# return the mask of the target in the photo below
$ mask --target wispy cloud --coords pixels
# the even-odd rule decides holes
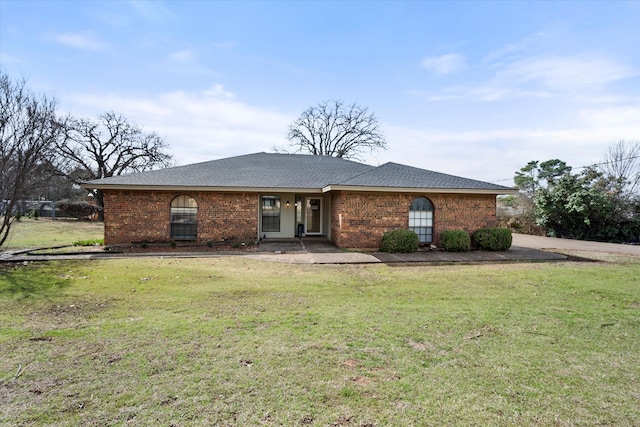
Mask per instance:
[[[18,57],[6,54],[7,53],[1,53],[0,51],[0,64],[7,64],[11,63],[12,64],[16,64],[24,62],[23,60]]]
[[[134,0],[130,0],[130,3],[137,12],[146,20],[154,22],[161,22],[174,16],[163,1]]]
[[[49,41],[69,47],[84,50],[95,51],[102,50],[108,47],[107,43],[88,33],[64,33],[62,34],[50,34],[46,36]]]
[[[608,84],[640,75],[639,72],[625,65],[603,56],[585,54],[572,56],[542,55],[528,57],[489,65],[488,69],[492,74],[486,81],[474,86],[459,86],[445,88],[441,92],[428,94],[427,98],[432,101],[459,99],[466,99],[490,102],[519,98],[549,98],[562,95],[583,97],[587,94],[593,94],[594,99]]]
[[[422,67],[436,74],[453,74],[464,70],[467,66],[466,60],[464,56],[456,53],[450,53],[439,56],[426,58],[421,61]]]
[[[169,59],[173,61],[180,62],[184,62],[190,60],[194,58],[194,54],[192,50],[188,49],[184,49],[172,53],[169,55]]]
[[[216,42],[212,43],[212,46],[217,49],[222,50],[229,50],[233,49],[236,45],[236,43],[232,41],[222,41],[220,42]]]
[[[231,92],[225,90],[223,85],[221,84],[216,84],[204,92],[205,95],[209,96],[226,98],[229,99],[234,97],[235,95]]]
[[[599,57],[591,55],[571,56],[537,56],[513,62],[498,71],[496,79],[520,86],[529,83],[537,83],[543,87],[557,91],[569,92],[586,88],[600,87],[609,83],[631,77],[635,74],[630,68],[603,57]]]
[[[481,63],[494,67],[499,65],[504,61],[508,62],[513,61],[516,57],[524,55],[531,50],[532,46],[544,40],[549,35],[543,31],[537,32],[512,43],[507,44],[491,51],[482,58]]]

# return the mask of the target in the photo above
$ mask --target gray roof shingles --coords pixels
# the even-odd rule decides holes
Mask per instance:
[[[321,189],[330,185],[351,186],[419,188],[455,189],[510,190],[506,187],[393,163],[389,163],[376,167],[334,157],[293,154],[256,153],[183,166],[95,180],[85,183],[83,187],[106,188],[115,188],[122,186],[164,187],[168,186],[200,187],[281,188]]]
[[[476,180],[456,176],[389,162],[366,172],[348,179],[340,183],[340,185],[351,186],[388,187],[417,188],[451,189],[504,190],[506,187]]]

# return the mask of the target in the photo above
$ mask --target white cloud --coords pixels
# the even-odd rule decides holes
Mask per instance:
[[[385,131],[390,147],[387,152],[379,152],[368,160],[373,164],[392,161],[432,170],[493,182],[500,180],[499,184],[511,186],[513,174],[531,160],[544,160],[559,158],[575,168],[599,162],[609,146],[622,139],[636,140],[640,134],[640,108],[634,106],[584,110],[580,112],[578,121],[571,127],[540,128],[534,123],[527,127],[497,128],[485,130],[464,130],[429,128],[421,129],[392,126],[386,126]]]
[[[521,55],[532,49],[532,46],[548,36],[548,34],[544,32],[537,32],[517,41],[498,48],[488,53],[480,62],[492,66],[496,66],[501,64],[501,62],[509,60],[513,61],[516,56]]]
[[[25,62],[21,59],[17,57],[4,53],[0,53],[0,64],[10,64],[8,63],[15,64],[22,63]]]
[[[189,60],[193,58],[194,56],[193,51],[192,51],[188,49],[184,49],[184,50],[177,51],[170,54],[169,57],[170,60],[178,62],[184,62]]]
[[[640,107],[615,107],[599,109],[584,109],[579,112],[580,117],[585,125],[591,128],[608,129],[613,131],[617,130],[621,132],[628,132],[627,136],[621,136],[621,139],[632,139],[637,140],[640,133]],[[635,130],[635,137],[630,134]]]
[[[174,16],[163,1],[134,0],[130,0],[130,3],[143,19],[153,22],[162,22],[168,20]]]
[[[204,92],[205,95],[210,96],[228,98],[233,98],[235,95],[231,92],[225,90],[223,85],[221,84],[216,84]]]
[[[463,70],[467,67],[465,56],[458,54],[452,53],[434,57],[424,58],[421,63],[424,68],[433,72],[436,74],[453,74]]]
[[[222,85],[214,85],[211,89],[198,93],[181,91],[158,94],[150,97],[139,97],[116,93],[76,94],[70,98],[69,110],[74,114],[93,116],[103,112],[112,110],[122,114],[148,131],[155,131],[164,136],[171,147],[177,164],[186,164],[243,154],[265,151],[272,151],[272,147],[286,144],[286,134],[288,126],[295,118],[282,113],[253,106],[230,99],[231,94],[225,90]]]
[[[621,139],[635,140],[640,133],[640,107],[631,106],[582,109],[572,121],[572,126],[541,127],[534,119],[530,124],[518,127],[505,127],[499,124],[489,129],[426,128],[402,127],[387,124],[384,128],[390,149],[364,158],[365,163],[376,164],[392,161],[432,170],[511,186],[513,174],[531,160],[562,159],[575,168],[600,161],[610,145]],[[271,152],[273,147],[286,145],[286,131],[296,117],[276,111],[250,105],[231,98],[232,94],[219,83],[201,92],[168,92],[146,97],[117,93],[78,94],[65,99],[74,103],[68,107],[73,114],[93,116],[111,110],[121,113],[134,122],[165,137],[174,154],[177,164],[186,164],[262,151]]]
[[[607,58],[592,55],[560,56],[549,55],[545,56],[536,56],[515,60],[509,63],[500,63],[490,67],[494,75],[478,86],[456,86],[445,88],[439,93],[428,94],[427,99],[433,101],[464,99],[492,102],[518,98],[550,98],[562,95],[567,95],[595,100],[604,99],[600,93],[608,84],[636,76],[640,73],[624,65]]]
[[[545,87],[556,91],[567,92],[602,86],[609,83],[631,77],[635,74],[632,70],[625,66],[614,62],[604,57],[588,56],[538,56],[516,61],[499,70],[495,79],[517,85],[521,85],[532,82],[536,82]]]
[[[236,43],[232,41],[224,41],[222,42],[216,42],[212,44],[213,47],[220,50],[230,50],[236,47]]]
[[[67,33],[63,34],[51,34],[47,36],[47,40],[69,47],[85,50],[92,50],[92,51],[105,49],[108,45],[104,42],[87,33]]]

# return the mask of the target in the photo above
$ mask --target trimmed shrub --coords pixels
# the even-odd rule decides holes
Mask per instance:
[[[510,230],[506,228],[483,228],[474,232],[473,237],[473,244],[478,249],[492,251],[503,251],[509,249],[512,243],[512,235]]]
[[[468,232],[464,230],[447,230],[442,232],[440,238],[440,242],[443,247],[446,251],[453,252],[465,252],[470,250],[471,242],[471,238]]]
[[[398,229],[399,230],[393,230],[386,232],[383,236],[380,250],[383,252],[394,253],[409,253],[417,251],[419,244],[419,239],[417,234],[414,231]]]

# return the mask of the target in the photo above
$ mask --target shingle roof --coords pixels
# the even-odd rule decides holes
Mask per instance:
[[[456,176],[389,162],[341,182],[340,185],[349,186],[388,187],[417,188],[450,189],[463,189],[504,190],[505,187],[489,183]]]
[[[87,184],[103,186],[120,185],[170,186],[277,188],[322,188],[332,181],[345,179],[374,167],[334,157],[287,154],[256,153],[195,164],[102,179],[88,182]]]
[[[283,189],[288,188],[319,190],[331,186],[401,188],[463,189],[493,191],[497,194],[510,188],[492,184],[393,163],[389,163],[376,167],[334,157],[293,154],[256,153],[183,166],[100,179],[87,182],[83,186],[89,188],[143,187],[148,188],[176,187],[247,188]]]

